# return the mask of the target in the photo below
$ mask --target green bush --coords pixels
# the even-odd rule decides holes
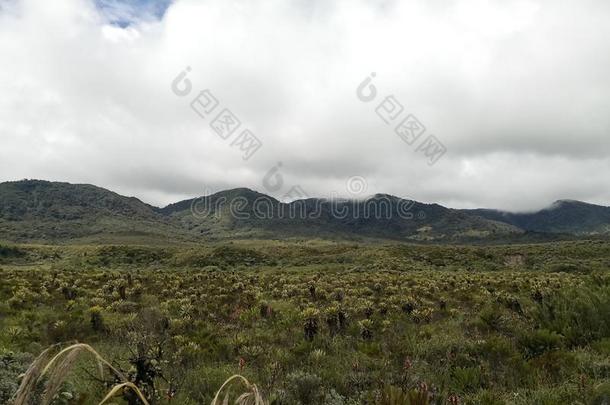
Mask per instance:
[[[4,352],[0,354],[0,404],[8,404],[10,400],[16,392],[19,386],[19,376],[26,371],[34,356],[23,353]]]
[[[526,358],[531,358],[539,356],[549,351],[559,349],[562,344],[562,336],[553,331],[551,331],[544,329],[540,329],[529,332],[527,332],[521,335],[518,340],[518,346]]]
[[[457,391],[462,393],[469,392],[473,392],[480,389],[482,382],[482,378],[480,370],[478,367],[459,367],[454,369],[452,373],[452,381],[454,386]]]
[[[547,298],[538,308],[537,317],[542,327],[560,334],[566,338],[567,343],[570,347],[587,345],[593,341],[610,337],[610,286],[600,286],[598,287],[588,287],[564,289],[556,294]]]
[[[478,325],[483,329],[489,331],[498,331],[504,328],[505,324],[505,321],[502,309],[500,305],[496,303],[492,303],[484,306],[479,313],[478,320]]]
[[[324,394],[322,388],[322,379],[316,375],[302,371],[295,371],[288,375],[286,379],[286,390],[292,402],[289,401],[290,404],[300,404],[304,405],[321,403]]]

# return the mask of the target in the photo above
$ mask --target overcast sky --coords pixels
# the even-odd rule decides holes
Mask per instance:
[[[456,207],[490,207],[513,210],[533,210],[567,197],[610,206],[610,3],[606,0],[486,0],[258,0],[188,0],[145,2],[69,0],[0,0],[0,181],[33,178],[94,184],[159,205],[232,187],[249,187],[281,198],[296,184],[310,196],[357,195],[353,185],[361,186],[360,195],[383,193]],[[411,113],[426,127],[427,131],[411,146],[394,133],[397,122]],[[241,121],[241,126],[226,141],[210,128],[211,121],[226,107]],[[234,142],[244,128],[250,130],[263,144],[247,161]],[[387,124],[376,114],[376,107],[390,95],[404,107],[402,115]],[[446,147],[446,152],[433,166],[418,146],[431,133]],[[217,108],[202,118],[189,105],[205,89],[219,101]],[[357,87],[374,71],[375,100],[363,103],[357,96]],[[181,97],[172,90],[172,81],[189,66],[190,93]],[[281,161],[280,171],[268,173]]]

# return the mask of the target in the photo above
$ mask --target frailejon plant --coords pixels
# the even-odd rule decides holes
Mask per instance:
[[[303,325],[305,337],[306,339],[311,341],[315,337],[318,332],[319,327],[318,323],[319,311],[315,308],[309,307],[304,310],[301,315],[303,319]]]
[[[324,314],[325,320],[327,324],[330,334],[333,335],[337,334],[339,330],[339,321],[338,317],[339,309],[337,306],[333,305],[325,309]]]
[[[364,319],[358,323],[359,325],[360,330],[360,334],[363,340],[371,340],[373,336],[373,321],[369,319]]]
[[[90,323],[93,330],[97,332],[101,332],[105,330],[105,326],[104,321],[102,314],[102,308],[98,306],[94,306],[89,309],[90,319]]]

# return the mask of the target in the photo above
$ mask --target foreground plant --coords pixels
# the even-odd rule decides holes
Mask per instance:
[[[409,391],[405,391],[398,387],[392,386],[386,386],[383,391],[381,397],[378,402],[378,405],[428,405],[431,403],[427,385],[423,382],[418,389],[413,389]],[[454,404],[450,402],[450,404]]]
[[[234,375],[225,381],[216,394],[211,404],[212,405],[228,405],[231,397],[231,384],[236,381],[240,382],[245,386],[246,390],[237,396],[234,402],[237,405],[269,405],[264,400],[256,385],[251,383],[244,377],[240,375]],[[224,399],[221,402],[220,397],[224,389],[225,391]]]
[[[132,390],[143,404],[148,405],[149,403],[140,390],[90,346],[86,344],[76,343],[54,354],[58,349],[60,345],[54,345],[42,352],[23,375],[22,381],[13,401],[13,405],[30,405],[34,400],[39,384],[44,383],[44,390],[40,399],[40,405],[50,405],[70,372],[74,367],[78,358],[81,354],[92,354],[98,366],[101,377],[103,378],[105,365],[122,383],[116,384],[99,404],[107,403],[110,399],[125,390]]]
[[[151,404],[137,385],[132,382],[119,370],[113,366],[88,344],[77,343],[60,350],[60,345],[53,345],[41,353],[30,366],[23,376],[21,383],[11,405],[49,405],[53,402],[71,370],[72,370],[81,354],[88,354],[92,355],[97,365],[101,379],[104,380],[104,369],[106,366],[119,382],[115,384],[99,403],[99,405],[107,404],[113,398],[121,394],[130,394],[128,401],[131,404],[141,403],[145,405]],[[212,401],[212,405],[228,405],[230,398],[234,391],[235,382],[239,382],[245,386],[245,390],[237,393],[237,397],[233,403],[237,405],[267,405],[255,384],[250,383],[247,379],[240,375],[234,375],[225,381]],[[44,384],[44,391],[40,394],[40,385]],[[218,400],[224,391],[223,401]]]

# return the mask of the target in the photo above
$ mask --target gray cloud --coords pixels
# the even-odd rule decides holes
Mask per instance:
[[[519,210],[539,208],[558,198],[573,198],[608,205],[610,168],[610,3],[603,1],[560,2],[541,0],[414,1],[408,2],[351,0],[315,1],[177,0],[160,20],[152,20],[148,11],[124,28],[115,25],[89,1],[0,0],[0,168],[3,180],[34,178],[93,183],[161,205],[209,190],[245,186],[263,191],[262,178],[280,161],[284,187],[273,194],[280,196],[299,183],[310,195],[346,194],[345,183],[350,176],[365,176],[369,193],[382,192],[457,207],[485,206]],[[190,109],[189,102],[202,89],[208,89],[263,141],[263,148],[248,161],[208,128],[210,119],[203,120]],[[400,140],[374,112],[377,103],[392,94],[448,147],[447,154],[434,166],[427,165],[425,157]],[[356,98],[356,86],[373,71],[379,99],[367,105]],[[170,82],[188,65],[194,93],[182,99],[171,92]],[[126,11],[115,6],[114,12],[135,18],[133,8]]]

